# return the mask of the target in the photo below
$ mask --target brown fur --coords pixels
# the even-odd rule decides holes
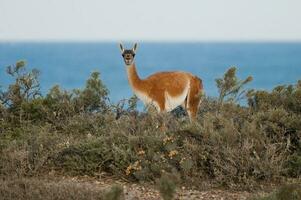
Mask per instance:
[[[176,71],[172,72],[162,72],[156,73],[150,76],[143,80],[139,78],[136,68],[134,62],[131,66],[127,66],[128,76],[129,82],[134,91],[142,92],[159,105],[160,111],[165,111],[165,95],[166,91],[171,97],[176,97],[182,94],[188,84],[191,84],[186,98],[182,105],[188,112],[190,119],[195,119],[197,114],[198,108],[201,98],[201,93],[203,89],[202,81],[197,77],[189,73],[185,72]]]
[[[191,80],[191,84],[190,91],[188,94],[187,102],[186,107],[187,110],[190,118],[193,119],[197,118],[196,117],[200,102],[201,98],[201,94],[203,90],[202,80],[195,76],[193,76]]]

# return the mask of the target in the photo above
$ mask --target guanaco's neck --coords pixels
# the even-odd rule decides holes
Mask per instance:
[[[131,63],[133,64],[127,66],[126,69],[127,67],[127,71],[128,79],[130,84],[134,91],[135,90],[139,90],[141,86],[142,81],[139,77],[137,73],[137,72],[136,68],[135,63]]]

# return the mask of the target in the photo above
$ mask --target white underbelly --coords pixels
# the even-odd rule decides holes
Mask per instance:
[[[186,87],[181,94],[177,96],[173,96],[169,95],[167,91],[165,91],[165,109],[167,112],[171,111],[177,107],[181,105],[182,105],[186,98],[189,90],[189,85],[188,83]]]
[[[146,105],[151,105],[155,106],[158,111],[160,111],[160,108],[157,102],[152,99],[147,95],[144,93],[137,90],[133,92],[135,93],[135,95]]]
[[[167,91],[164,92],[165,102],[165,110],[163,110],[168,112],[171,111],[180,105],[182,105],[186,98],[187,97],[190,85],[188,81],[187,85],[180,95],[176,96],[173,96],[169,95]],[[157,102],[151,98],[145,93],[138,90],[134,90],[135,95],[146,105],[152,105],[156,107],[156,108],[159,112],[161,111],[158,102]]]

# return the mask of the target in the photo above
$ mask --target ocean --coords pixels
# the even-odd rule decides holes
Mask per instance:
[[[238,70],[238,76],[242,79],[250,75],[255,79],[248,86],[248,88],[271,90],[274,87],[281,84],[293,84],[301,79],[301,43],[243,43],[219,42],[215,43],[211,42],[207,43],[203,42],[189,43],[142,43],[139,44],[135,59],[138,72],[141,78],[145,78],[155,72],[180,70],[190,72],[202,78],[206,94],[210,96],[218,96],[218,91],[215,83],[215,79],[221,77],[228,68],[232,66],[236,66]],[[89,42],[85,43],[78,42],[58,42],[52,43],[40,42],[17,42],[3,43],[0,43],[0,85],[5,88],[11,81],[5,73],[6,66],[13,64],[19,60],[25,60],[29,69],[35,68],[40,71],[40,79],[42,91],[45,95],[50,88],[56,84],[60,85],[63,89],[83,88],[86,81],[92,71],[99,71],[101,74],[101,78],[110,91],[110,98],[112,102],[117,102],[118,100],[131,97],[133,93],[128,83],[124,64],[120,52],[118,44],[114,43]],[[130,47],[130,43],[124,46]]]

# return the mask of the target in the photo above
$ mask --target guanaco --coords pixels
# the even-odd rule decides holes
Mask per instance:
[[[132,49],[124,49],[122,44],[120,44],[120,48],[126,67],[127,74],[129,83],[135,95],[147,105],[148,104],[154,105],[158,112],[167,112],[171,111],[177,107],[182,106],[188,113],[190,120],[195,120],[203,92],[203,87],[202,80],[196,76],[190,73],[181,71],[159,72],[151,75],[145,79],[141,79],[138,75],[136,67],[134,60],[136,54],[137,48],[137,43],[135,43]]]

